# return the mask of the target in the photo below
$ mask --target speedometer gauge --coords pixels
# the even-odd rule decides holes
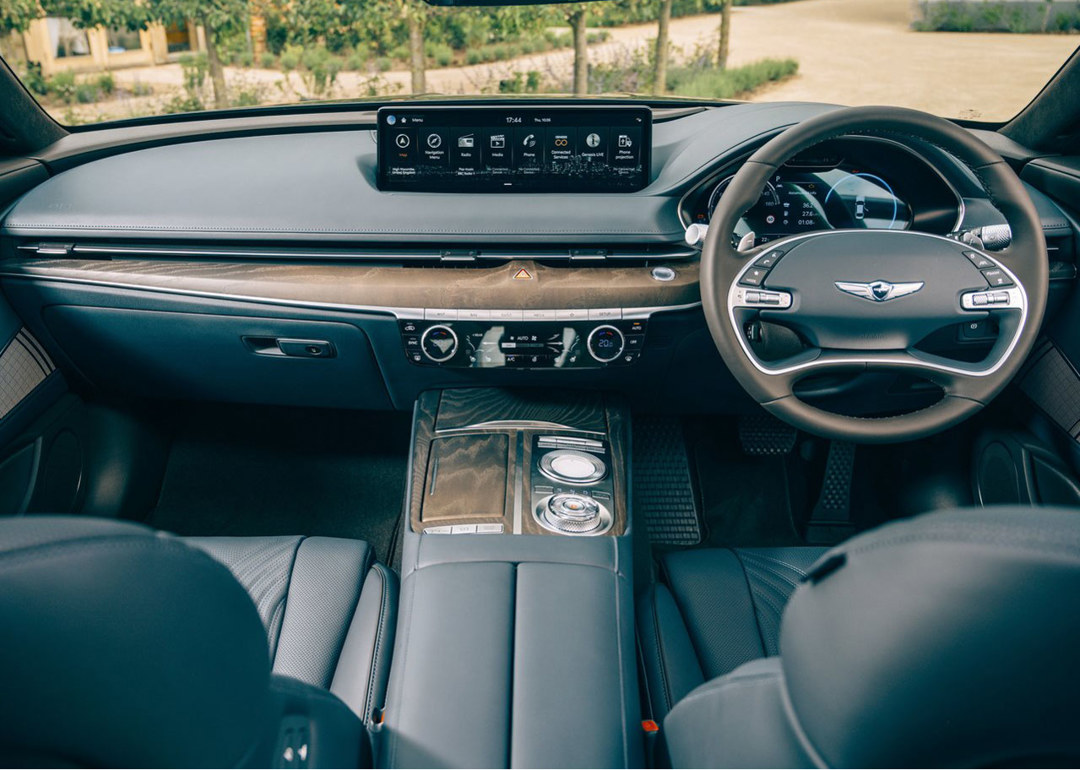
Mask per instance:
[[[767,182],[758,200],[752,209],[766,211],[780,208],[780,199],[775,187],[771,182]],[[713,190],[709,198],[707,211],[710,221],[721,198],[735,176],[730,175],[719,182]],[[765,217],[776,216],[775,212],[765,214]]]

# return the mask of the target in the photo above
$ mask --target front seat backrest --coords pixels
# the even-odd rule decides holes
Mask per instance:
[[[1014,508],[937,513],[893,524],[851,540],[821,557],[792,598],[782,620],[779,659],[756,661],[697,689],[676,706],[665,723],[674,765],[750,766],[754,764],[876,767],[1062,765],[1080,760],[1080,511]]]
[[[265,631],[249,596],[227,569],[202,552],[140,526],[121,522],[63,517],[38,517],[0,520],[0,661],[4,691],[0,697],[0,734],[5,764],[104,766],[234,766],[252,761],[276,707],[269,688],[270,668]]]

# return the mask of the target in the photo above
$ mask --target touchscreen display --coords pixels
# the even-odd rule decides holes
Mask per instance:
[[[644,107],[526,107],[510,109],[499,107],[384,107],[378,111],[378,179],[380,189],[393,191],[508,192],[633,192],[648,184],[651,140],[651,111]]]

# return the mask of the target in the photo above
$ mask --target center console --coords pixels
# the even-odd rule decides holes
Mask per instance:
[[[385,716],[372,733],[380,767],[641,767],[644,757],[633,621],[633,571],[628,504],[628,415],[620,403],[599,392],[535,392],[489,389],[427,391],[417,402],[414,417],[411,475],[403,540],[401,602]]]
[[[413,442],[413,471],[409,502],[411,530],[431,535],[524,534],[590,537],[623,534],[626,530],[626,447],[628,426],[624,409],[599,392],[560,391],[553,393],[483,389],[427,391],[417,400]]]

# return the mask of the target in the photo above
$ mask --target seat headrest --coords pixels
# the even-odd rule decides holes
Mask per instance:
[[[1014,508],[937,513],[894,524],[855,538],[824,555],[791,600],[783,619],[780,646],[782,665],[792,711],[810,747],[827,766],[979,766],[1062,761],[1080,756],[1080,511]]]
[[[0,700],[0,738],[7,761],[109,766],[234,766],[242,762],[263,734],[271,706],[269,690],[270,663],[265,632],[250,597],[224,566],[176,539],[134,524],[67,517],[29,517],[0,520],[0,659],[4,692]]]

